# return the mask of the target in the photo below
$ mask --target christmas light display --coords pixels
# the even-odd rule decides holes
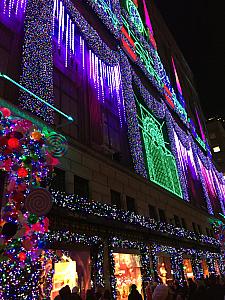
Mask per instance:
[[[16,17],[17,18],[23,15],[26,9],[26,6],[27,0],[1,0],[0,3],[0,12],[3,12],[3,15],[8,16],[6,17],[11,18]]]
[[[126,56],[120,51],[121,57],[121,71],[123,88],[123,92],[125,100],[128,131],[128,136],[133,163],[135,171],[140,175],[147,178],[147,173],[143,153],[141,138],[136,110],[135,100],[131,83],[132,81],[131,69]]]
[[[47,102],[53,105],[53,63],[52,40],[52,36],[53,20],[52,16],[53,12],[53,1],[48,0],[44,2],[37,0],[32,0],[27,3],[25,22],[25,33],[23,51],[22,74],[20,84]],[[34,100],[33,97],[25,92],[21,92],[20,101],[22,108],[29,111],[35,112],[36,115],[39,116],[49,123],[53,123],[54,114],[52,109],[39,101]]]
[[[53,198],[54,203],[59,207],[63,207],[68,209],[72,212],[77,213],[84,215],[93,215],[111,220],[116,220],[125,223],[142,227],[152,231],[155,231],[161,233],[165,233],[169,235],[179,237],[180,239],[184,238],[203,243],[216,245],[219,247],[220,243],[216,239],[202,235],[198,235],[193,232],[180,228],[174,226],[170,224],[161,223],[137,214],[128,211],[120,210],[114,207],[98,202],[89,202],[87,199],[79,198],[74,195],[67,195],[66,193],[51,191]]]
[[[109,30],[114,34],[116,38],[120,38],[120,30],[122,26],[122,21],[121,16],[120,5],[119,0],[87,0],[87,1],[93,9],[97,15],[101,18],[102,21]]]
[[[45,145],[48,132],[42,132],[28,120],[22,119],[11,115],[9,109],[1,108],[0,131],[0,169],[8,173],[6,191],[2,210],[0,226],[1,230],[0,235],[0,245],[1,249],[0,258],[0,262],[1,273],[0,284],[4,299],[15,299],[15,293],[18,297],[25,298],[25,295],[30,295],[28,299],[38,299],[34,296],[38,291],[38,282],[41,270],[41,264],[39,259],[45,244],[44,239],[44,233],[48,231],[48,218],[44,216],[46,211],[41,208],[42,203],[36,197],[37,205],[32,204],[33,213],[26,211],[24,204],[29,197],[29,207],[33,200],[30,191],[35,192],[48,186],[51,178],[51,172],[53,169],[51,155],[47,153]],[[44,201],[43,205],[47,204]]]
[[[182,198],[182,193],[178,176],[175,159],[170,150],[166,146],[164,135],[162,129],[163,125],[158,122],[143,105],[140,104],[136,98],[140,114],[139,118],[140,122],[139,122],[144,142],[148,167],[149,175],[150,180],[161,186]]]

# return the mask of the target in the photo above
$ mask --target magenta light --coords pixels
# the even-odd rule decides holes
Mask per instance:
[[[172,59],[172,63],[175,76],[176,82],[177,87],[180,94],[182,95],[182,90],[178,76],[175,65],[173,57],[171,57]]]
[[[146,5],[145,0],[143,0],[144,11],[145,15],[145,21],[147,26],[152,34],[153,34],[153,29],[152,27],[150,18],[148,12]]]
[[[206,141],[205,135],[202,127],[198,112],[196,108],[195,109],[196,115],[199,127],[200,128],[201,136],[204,141]]]
[[[17,17],[25,12],[26,8],[26,0],[4,0],[0,2],[0,12],[4,12],[2,13],[9,18],[15,17],[15,16]]]

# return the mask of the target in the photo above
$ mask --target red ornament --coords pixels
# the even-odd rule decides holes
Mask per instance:
[[[6,137],[2,136],[1,138],[0,136],[0,146],[3,146],[7,144],[8,140]]]
[[[8,146],[13,149],[14,149],[18,148],[20,144],[18,139],[13,137],[14,138],[9,138],[8,142]]]
[[[25,168],[22,167],[18,169],[18,177],[22,178],[27,177],[28,173],[28,170]]]
[[[24,194],[20,192],[17,193],[13,196],[13,200],[16,202],[23,202],[24,198]]]
[[[9,117],[11,115],[11,111],[7,108],[4,107],[0,108],[0,110],[5,118]]]
[[[20,252],[18,255],[18,257],[21,262],[24,261],[25,261],[26,257],[26,253],[24,252]]]

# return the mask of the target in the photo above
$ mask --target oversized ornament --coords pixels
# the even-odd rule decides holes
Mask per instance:
[[[28,176],[28,170],[25,168],[22,167],[18,169],[18,177],[23,178]]]
[[[33,131],[31,134],[31,139],[36,140],[34,141],[39,141],[42,137],[42,136],[41,132],[37,131]]]
[[[20,145],[19,140],[17,138],[13,137],[11,138],[9,138],[8,143],[9,148],[14,149],[18,148]]]

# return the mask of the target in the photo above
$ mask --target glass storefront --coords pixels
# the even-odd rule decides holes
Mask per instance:
[[[187,281],[188,278],[192,278],[194,281],[194,276],[192,267],[191,260],[188,258],[184,259],[183,260],[183,265],[184,275]]]
[[[116,285],[117,295],[117,300],[127,300],[130,292],[130,287],[132,284],[136,284],[137,288],[137,289],[141,294],[142,292],[142,287],[141,268],[140,255],[135,254],[117,253],[113,253],[115,268]]]
[[[77,251],[75,250],[71,251],[67,251],[65,255],[59,249],[57,254],[61,254],[60,261],[54,264],[54,269],[53,282],[51,294],[51,300],[52,300],[59,294],[59,290],[66,285],[69,285],[72,292],[73,287],[77,286],[81,295],[82,299],[85,299],[85,294],[87,289],[91,287],[91,283],[90,260],[90,255],[89,251]]]
[[[158,275],[161,281],[161,283],[165,284],[169,284],[173,279],[171,264],[171,260],[169,256],[162,253],[157,255],[157,269]]]

